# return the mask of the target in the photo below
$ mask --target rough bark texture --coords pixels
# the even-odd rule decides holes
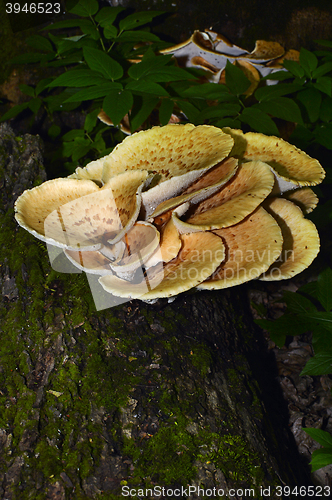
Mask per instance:
[[[27,135],[17,139],[7,124],[0,127],[0,163],[1,203],[0,284],[2,292],[0,306],[0,498],[5,499],[121,499],[121,486],[144,487],[179,487],[187,485],[223,489],[226,499],[230,488],[239,490],[233,498],[245,498],[240,489],[255,488],[254,498],[260,498],[260,487],[271,487],[269,498],[280,498],[274,488],[278,485],[305,485],[310,481],[308,472],[300,460],[287,428],[287,417],[278,387],[274,383],[273,363],[263,350],[251,318],[244,287],[221,292],[185,294],[170,304],[161,300],[153,306],[134,301],[97,313],[84,274],[60,274],[51,269],[44,245],[18,226],[13,218],[13,200],[24,190],[45,180],[39,138]],[[186,498],[187,491],[176,498]],[[195,492],[189,498],[200,498]]]

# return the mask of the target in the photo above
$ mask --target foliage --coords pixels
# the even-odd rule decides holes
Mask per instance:
[[[304,431],[311,437],[316,441],[324,447],[314,451],[312,455],[311,466],[312,464],[312,471],[315,471],[323,467],[332,463],[332,436],[327,432],[320,429],[310,428],[305,428]]]
[[[263,319],[255,321],[262,327],[268,330],[273,341],[280,347],[284,345],[287,334],[296,335],[311,330],[313,335],[312,340],[314,355],[307,363],[300,375],[328,375],[332,373],[332,268],[326,268],[318,277],[317,281],[306,283],[296,293],[290,292],[284,292],[283,299],[288,307],[286,313],[275,321]],[[314,471],[332,462],[332,436],[328,433],[318,429],[303,429],[324,447],[315,451],[312,456],[312,470]]]
[[[73,18],[57,22],[47,28],[48,36],[34,35],[29,37],[26,43],[36,51],[23,54],[13,59],[13,63],[36,64],[52,75],[41,79],[36,86],[21,85],[20,89],[27,97],[28,101],[14,107],[4,114],[1,121],[7,120],[26,110],[36,115],[43,108],[52,121],[47,133],[54,140],[62,139],[62,147],[56,156],[71,158],[70,168],[75,167],[78,160],[85,164],[91,160],[109,153],[114,145],[111,139],[110,129],[97,119],[101,107],[116,126],[129,111],[129,126],[132,133],[141,126],[148,127],[156,123],[167,124],[173,111],[182,111],[190,122],[197,124],[207,123],[220,127],[247,128],[267,134],[279,135],[275,118],[297,123],[290,141],[298,144],[315,142],[332,149],[331,133],[332,129],[332,52],[324,51],[316,54],[301,48],[300,63],[284,60],[285,71],[280,71],[265,78],[282,80],[275,85],[265,85],[264,78],[253,96],[248,96],[247,91],[251,83],[239,67],[228,62],[225,71],[226,84],[200,83],[205,74],[203,70],[179,68],[171,55],[162,55],[159,51],[169,45],[149,30],[154,18],[161,15],[160,11],[137,12],[129,15],[121,6],[100,8],[97,0],[81,0],[69,11]],[[78,108],[85,116],[84,129],[62,130],[56,117],[60,113]],[[320,42],[330,47],[332,42]]]

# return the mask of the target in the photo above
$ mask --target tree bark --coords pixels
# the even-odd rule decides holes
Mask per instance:
[[[196,488],[215,489],[213,497],[238,498],[262,498],[260,488],[271,488],[268,498],[282,498],[275,487],[307,485],[310,481],[308,470],[301,461],[287,427],[287,413],[274,377],[274,366],[265,349],[259,332],[253,323],[244,286],[222,291],[183,294],[170,304],[160,299],[154,306],[134,301],[97,312],[84,274],[60,274],[51,268],[45,246],[17,225],[13,217],[13,202],[22,191],[45,180],[39,138],[28,135],[18,139],[5,123],[0,129],[1,230],[0,284],[2,291],[0,306],[0,495],[2,499],[114,499],[134,488],[162,488],[166,490],[153,489],[149,498],[203,498]]]

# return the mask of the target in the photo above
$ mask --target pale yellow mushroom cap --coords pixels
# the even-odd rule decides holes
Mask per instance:
[[[312,158],[304,152],[280,138],[273,136],[266,136],[262,134],[251,132],[244,134],[242,131],[225,128],[223,130],[231,135],[234,140],[234,147],[230,154],[244,160],[260,160],[269,164],[278,177],[297,186],[311,186],[319,184],[325,178],[325,171],[317,160]]]
[[[257,278],[268,269],[271,264],[279,257],[282,249],[283,240],[281,231],[279,226],[273,217],[266,212],[262,207],[258,207],[254,212],[239,223],[231,227],[217,230],[212,232],[222,238],[225,244],[226,250],[226,254],[225,261],[221,263],[212,276],[196,288],[200,289],[222,289],[238,285]]]
[[[267,281],[272,281],[291,278],[301,272],[309,266],[318,254],[320,246],[319,236],[315,225],[309,220],[305,219],[300,208],[290,201],[282,198],[270,198],[263,205],[277,221],[281,229],[283,237],[283,247],[280,259],[272,264],[268,271],[263,274],[260,279]]]

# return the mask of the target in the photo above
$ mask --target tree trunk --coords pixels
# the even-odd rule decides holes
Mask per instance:
[[[202,489],[213,498],[262,498],[261,488],[271,488],[268,498],[281,498],[279,486],[305,485],[310,481],[308,471],[301,462],[287,428],[287,413],[274,377],[273,360],[269,359],[252,320],[244,286],[218,292],[204,292],[183,294],[170,304],[160,299],[154,306],[135,301],[97,312],[84,274],[60,274],[51,269],[45,246],[17,225],[13,217],[13,200],[24,190],[45,180],[39,138],[27,135],[17,139],[6,124],[0,127],[0,160],[1,210],[0,282],[2,289],[0,315],[0,494],[3,499],[113,499],[125,496],[146,495],[138,489],[152,488],[150,498],[203,498]]]

